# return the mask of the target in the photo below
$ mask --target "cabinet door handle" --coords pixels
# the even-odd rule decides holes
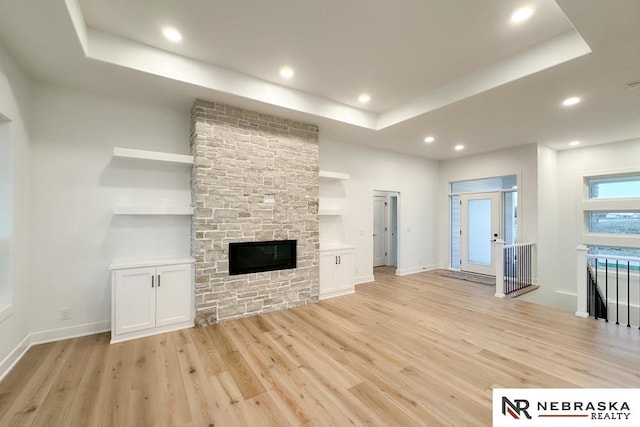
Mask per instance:
[[[338,264],[341,264],[341,256],[338,256]]]
[[[152,287],[151,285],[152,289],[154,287],[154,283],[155,275],[152,275]]]
[[[161,278],[160,274],[158,274],[158,279],[157,284],[158,282],[157,286],[160,287],[161,282],[160,278]]]
[[[339,257],[335,256],[335,263],[337,266],[338,262],[338,258]]]

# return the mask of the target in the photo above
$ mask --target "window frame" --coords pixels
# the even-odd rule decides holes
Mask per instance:
[[[589,173],[583,173],[581,178],[582,194],[581,214],[582,218],[582,235],[584,244],[590,246],[603,246],[636,249],[640,248],[640,234],[597,233],[589,231],[589,214],[593,212],[607,213],[618,212],[636,212],[640,213],[640,197],[618,198],[594,199],[590,198],[590,181],[596,179],[618,178],[628,176],[640,176],[640,171],[638,168],[622,169]]]

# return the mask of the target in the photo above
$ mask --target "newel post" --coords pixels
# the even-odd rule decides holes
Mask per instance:
[[[493,256],[495,261],[496,271],[496,290],[495,297],[501,298],[505,298],[504,287],[504,240],[496,239],[493,243]]]
[[[588,248],[584,245],[578,245],[576,249],[577,259],[576,283],[577,287],[577,310],[575,313],[576,316],[585,318],[589,317],[587,302],[587,252]]]

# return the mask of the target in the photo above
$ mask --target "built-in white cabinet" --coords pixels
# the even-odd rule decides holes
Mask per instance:
[[[136,262],[124,262],[113,264],[110,268],[112,272],[112,332],[111,343],[192,327],[194,322],[193,260],[164,260],[162,261]]]
[[[354,247],[346,245],[336,245],[331,247],[320,248],[320,299],[324,299],[355,292],[355,274]]]

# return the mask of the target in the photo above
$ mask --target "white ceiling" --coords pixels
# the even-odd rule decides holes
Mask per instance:
[[[640,89],[630,91],[625,84],[640,78],[640,1],[560,0],[515,1],[511,0],[405,0],[395,2],[367,0],[324,0],[319,2],[292,0],[193,0],[187,1],[153,0],[0,0],[0,42],[34,79],[186,109],[196,96],[319,124],[323,138],[360,143],[439,160],[535,142],[566,150],[569,140],[582,140],[582,146],[640,137]],[[516,27],[508,20],[515,7],[530,5],[536,10],[530,20]],[[160,35],[166,24],[178,28],[185,38],[178,44],[171,44]],[[571,109],[560,107],[563,97],[579,95],[584,101]],[[288,82],[277,73],[284,63],[294,67],[296,76]],[[373,99],[365,107],[356,100],[361,92],[369,93]],[[422,139],[432,133],[437,139],[432,145],[423,144]],[[459,142],[467,147],[461,154],[452,150]]]
[[[535,1],[537,19],[529,25],[514,27],[508,22],[514,0],[469,1],[433,0],[403,0],[399,1],[343,0],[304,1],[296,0],[241,0],[225,1],[193,0],[186,2],[171,0],[155,0],[151,8],[149,0],[79,0],[86,22],[90,27],[135,41],[279,84],[283,84],[345,104],[375,112],[382,112],[410,98],[484,67],[572,28],[554,1]],[[173,44],[159,35],[166,24],[179,28],[184,37],[183,43]],[[290,82],[282,80],[277,71],[285,63],[296,69],[296,78]],[[360,92],[370,92],[373,100],[364,108],[357,102]]]

